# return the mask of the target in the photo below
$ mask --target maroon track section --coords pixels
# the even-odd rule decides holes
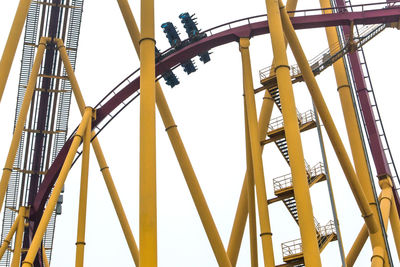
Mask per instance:
[[[237,41],[241,38],[246,37],[250,38],[256,36],[269,33],[268,21],[262,21],[241,26],[223,31],[200,40],[187,46],[163,59],[156,64],[156,75],[158,76],[185,61],[196,56],[200,53],[225,44]],[[305,29],[344,25],[349,25],[352,21],[356,24],[376,24],[398,22],[400,18],[400,8],[397,7],[359,12],[348,12],[319,15],[303,16],[295,17],[291,19],[293,25],[295,29]],[[44,210],[45,204],[56,181],[69,149],[72,142],[72,137],[70,137],[61,150],[46,174],[41,184],[37,195],[30,210],[30,217],[31,223],[30,231],[34,232],[40,221]],[[97,125],[109,114],[125,100],[140,88],[139,77],[138,77],[116,94],[101,107],[97,111],[97,119],[92,122],[92,129]]]

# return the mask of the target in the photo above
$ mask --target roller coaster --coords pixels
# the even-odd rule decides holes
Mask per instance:
[[[369,236],[371,247],[368,256],[371,266],[398,266],[400,257],[400,181],[382,121],[362,46],[389,28],[400,29],[400,1],[392,1],[351,5],[350,1],[336,0],[320,0],[320,8],[296,10],[297,0],[280,1],[266,0],[267,14],[239,19],[205,30],[198,29],[195,16],[185,11],[178,16],[188,37],[182,40],[178,28],[170,21],[160,25],[171,47],[163,51],[155,47],[154,1],[142,0],[140,32],[127,0],[117,0],[133,44],[140,58],[140,67],[116,86],[93,107],[86,106],[75,71],[84,0],[20,1],[0,63],[0,100],[3,94],[24,25],[25,30],[13,136],[0,182],[0,208],[4,208],[0,252],[0,266],[51,266],[52,262],[56,220],[62,213],[65,182],[72,167],[78,159],[82,159],[77,229],[75,266],[84,266],[90,144],[93,149],[119,221],[134,266],[158,266],[155,122],[156,104],[218,266],[237,266],[247,223],[249,241],[244,266],[326,266],[328,261],[352,267],[359,261],[365,264],[361,251]],[[161,80],[176,91],[181,85],[175,70],[181,66],[188,79],[207,65],[196,67],[194,60],[197,56],[202,63],[213,64],[212,49],[237,42],[242,62],[244,113],[245,175],[229,240],[225,246],[190,160],[160,85]],[[137,243],[112,177],[98,138],[101,132],[131,104],[140,100],[139,217],[133,220],[139,227]],[[339,224],[340,213],[336,210],[334,196],[339,194],[334,189],[335,180],[329,169],[324,138],[328,138],[351,191],[347,198],[358,206],[360,215],[356,219],[364,222],[360,230],[354,225]],[[345,148],[342,131],[338,131],[315,77],[329,69],[334,70],[350,148]],[[271,65],[258,71],[260,86],[254,86],[249,47],[255,36],[270,35],[274,58]],[[325,29],[329,47],[308,60],[296,34],[299,29]],[[332,219],[325,224],[318,223],[314,211],[318,204],[311,200],[311,189],[321,190],[320,184],[327,184],[328,193]],[[278,244],[274,233],[280,233],[282,212],[270,212],[276,205],[287,210],[300,234],[300,238]],[[262,160],[270,151],[272,142],[291,172],[272,179],[266,178],[270,167]],[[301,137],[314,129],[317,135],[320,161],[310,165],[306,160]],[[293,87],[305,84],[312,99],[311,110],[299,112],[295,103]],[[71,97],[77,102],[83,121],[67,136]],[[359,232],[350,249],[345,248],[341,228],[348,228]],[[288,44],[297,64],[289,66],[286,48]],[[322,253],[333,242],[338,242],[338,252]],[[273,106],[282,115],[271,119]],[[257,116],[256,99],[263,94],[257,103],[261,105]],[[286,168],[276,167],[278,173]],[[184,266],[198,266],[189,262]],[[273,191],[274,197],[266,197]],[[228,186],[220,191],[231,190]]]

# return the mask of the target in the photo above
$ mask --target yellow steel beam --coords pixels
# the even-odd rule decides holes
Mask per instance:
[[[351,163],[329,111],[310,67],[309,64],[292,25],[281,0],[279,2],[281,9],[281,16],[283,28],[287,39],[303,75],[303,76],[313,100],[320,115],[336,154],[356,200],[370,233],[375,233],[378,229],[378,225],[373,215],[367,199],[360,183]]]
[[[250,143],[251,150],[252,166],[257,196],[257,204],[259,212],[259,220],[261,235],[260,233],[263,251],[264,265],[270,267],[275,266],[274,259],[272,239],[272,234],[270,224],[265,186],[264,173],[262,162],[260,142],[260,138],[258,130],[257,117],[257,113],[255,103],[254,90],[252,78],[249,48],[250,42],[248,38],[241,38],[239,43],[242,61],[245,102],[245,106],[247,118]]]
[[[21,252],[22,247],[23,235],[25,227],[26,208],[21,206],[18,213],[22,216],[18,216],[19,218],[17,230],[15,239],[13,256],[11,264],[11,267],[18,267],[20,266]]]
[[[227,252],[233,266],[235,266],[239,252],[248,213],[247,206],[247,193],[246,189],[247,183],[247,174],[245,174],[244,183],[241,192],[237,208],[229,242]],[[259,122],[258,126],[261,141],[265,140],[268,131],[268,127],[271,116],[274,103],[273,99],[268,90],[265,90],[265,92],[259,116]],[[298,0],[287,0],[287,10],[295,10],[297,5]],[[294,17],[294,13],[290,15]],[[272,63],[274,65],[274,59]],[[263,151],[263,147],[260,149]]]
[[[78,224],[77,231],[76,252],[75,267],[84,267],[84,249],[86,244],[85,241],[86,219],[87,201],[88,185],[89,163],[90,151],[91,131],[92,133],[91,123],[88,123],[84,133],[83,140],[82,164],[81,173],[80,193],[79,200]]]
[[[282,28],[281,15],[279,11],[278,1],[266,0],[272,46],[275,58],[275,71],[277,78],[281,98],[282,112],[284,120],[286,140],[287,140],[291,172],[292,172],[294,192],[299,216],[299,223],[304,257],[306,265],[315,266],[321,266],[318,243],[315,226],[307,178],[302,147],[293,91],[285,47],[284,36]]]
[[[0,101],[1,101],[8,78],[18,45],[20,38],[25,22],[28,12],[31,0],[20,0],[16,12],[9,34],[0,62]]]
[[[339,58],[333,65],[337,85],[348,135],[355,168],[359,180],[372,211],[376,221],[379,222],[379,217],[378,210],[376,205],[368,167],[359,127],[351,93],[351,88],[347,76],[344,63],[343,58]],[[384,252],[385,263],[384,266],[389,266],[389,262],[386,245],[382,231],[382,227],[379,227],[377,233],[371,233],[371,243],[373,248],[377,246],[382,248]],[[332,47],[339,42],[337,28],[335,27],[325,27],[329,46]],[[321,8],[330,8],[331,5],[329,0],[320,0]],[[323,12],[328,14],[332,13],[332,10],[328,9]],[[330,52],[335,53],[335,50]]]
[[[46,251],[46,249],[43,242],[42,245],[42,253],[43,257],[42,257],[43,259],[44,267],[50,267],[50,266],[47,256]]]
[[[140,249],[139,254],[139,265],[145,267],[153,267],[157,266],[157,232],[156,177],[156,146],[155,123],[155,51],[154,28],[154,0],[141,0],[141,38],[139,43],[140,47],[140,83],[141,87],[140,106],[140,160],[139,211],[140,216],[139,221],[139,245]]]
[[[221,266],[231,266],[219,234],[206,201],[187,153],[180,136],[176,125],[160,85],[157,81],[156,86],[156,103],[174,150],[183,173],[187,184],[209,240],[218,263]],[[127,0],[118,0],[119,6],[127,27],[132,41],[137,52],[139,52],[139,40],[141,39],[139,30]]]
[[[16,232],[19,225],[19,222],[22,216],[23,215],[19,214],[18,215],[12,225],[9,232],[3,242],[0,248],[0,259],[2,258],[5,252],[8,248],[10,245],[15,232]]]
[[[364,224],[359,233],[356,239],[346,257],[346,265],[347,267],[351,267],[353,266],[361,251],[368,237],[368,230],[366,225]]]
[[[395,243],[398,257],[400,263],[400,221],[394,198],[393,197],[390,212],[390,220],[393,236]]]
[[[249,229],[250,245],[250,249],[251,267],[258,267],[257,237],[256,217],[255,202],[254,181],[253,168],[253,164],[251,150],[251,146],[249,128],[247,116],[247,109],[244,110],[245,118],[245,132],[246,150],[246,154],[247,184],[248,205],[249,221]],[[246,103],[243,104],[246,105]]]
[[[39,45],[34,62],[32,68],[28,84],[15,127],[13,136],[8,154],[0,182],[0,210],[2,208],[7,187],[12,170],[15,158],[20,141],[22,133],[31,101],[36,82],[37,77],[42,60],[46,45],[49,40],[49,38],[42,37],[40,40]]]
[[[33,262],[41,245],[42,239],[53,212],[62,189],[70,169],[73,161],[75,157],[75,154],[82,140],[85,130],[87,126],[91,121],[93,111],[91,107],[86,108],[80,125],[74,137],[70,148],[52,192],[39,224],[32,241],[29,249],[25,258],[23,262],[22,267],[29,267],[33,266]]]
[[[121,202],[116,189],[110,172],[100,145],[98,138],[92,139],[92,146],[94,151],[112,201],[119,220],[132,257],[134,261],[136,266],[139,266],[139,251],[131,230],[130,226],[125,213]],[[62,60],[69,78],[74,95],[79,109],[83,115],[85,108],[85,103],[78,83],[74,72],[67,53],[63,43],[61,39],[57,39],[57,43]],[[91,136],[94,137],[94,132]]]

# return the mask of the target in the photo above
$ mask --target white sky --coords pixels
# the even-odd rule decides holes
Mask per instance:
[[[198,71],[188,76],[180,69],[175,71],[181,84],[171,90],[162,82],[165,94],[220,234],[226,248],[245,171],[245,156],[242,84],[240,55],[236,42],[212,50],[211,63],[204,65],[197,59]],[[194,267],[217,265],[161,120],[157,114],[157,150],[159,266]],[[115,1],[101,1],[85,0],[76,73],[87,105],[95,105],[103,96],[140,65]],[[103,131],[99,138],[137,242],[138,234],[139,101],[135,101]],[[93,153],[91,161],[85,258],[86,266],[134,266]],[[400,58],[397,50],[400,38],[397,30],[387,29],[365,46],[368,63],[385,128],[395,160],[400,158],[400,142],[396,135],[399,110],[398,62]],[[173,1],[156,1],[156,33],[157,45],[161,51],[169,47],[160,26],[162,22],[171,21],[178,27],[183,40],[186,35],[177,16],[182,12],[197,13],[199,28],[204,29],[244,17],[265,13],[265,1],[221,1]],[[58,217],[52,266],[73,266],[75,258],[76,227],[80,169],[80,162],[72,170],[65,187],[63,214]],[[346,253],[364,223],[326,135],[325,138],[332,180]],[[4,162],[11,138],[22,46],[20,45],[0,108],[1,122],[4,128],[1,132],[0,163]],[[270,205],[271,220],[276,264],[282,262],[280,243],[299,238],[299,229],[282,203]],[[317,77],[319,83],[347,149],[349,148],[332,68]],[[291,172],[274,145],[268,145],[263,155],[268,198],[273,197],[272,178]],[[269,65],[272,59],[272,53],[269,36],[261,36],[251,40],[251,51],[254,86],[259,87],[258,70]],[[323,182],[312,187],[311,191],[315,216],[321,224],[327,223],[332,217],[327,190],[327,184]],[[307,57],[312,58],[328,47],[323,29],[303,30],[298,33]],[[5,42],[18,1],[3,1],[0,11],[0,51],[4,49]],[[322,160],[317,141],[317,130],[312,130],[301,135],[306,158],[311,166]],[[339,266],[340,262],[337,242],[332,242],[321,255],[324,266]],[[304,112],[312,108],[304,83],[295,85],[296,102],[299,111]],[[246,230],[237,266],[249,266],[248,234]],[[70,129],[74,129],[79,120],[76,103],[71,101]],[[369,243],[355,266],[367,266],[371,256]],[[319,8],[318,0],[308,1],[299,1],[298,9]],[[130,1],[138,23],[140,18],[139,1]],[[398,262],[391,237],[393,260]],[[258,109],[262,97],[260,93],[257,97]],[[275,107],[273,117],[280,115]],[[262,259],[259,245],[260,264]]]

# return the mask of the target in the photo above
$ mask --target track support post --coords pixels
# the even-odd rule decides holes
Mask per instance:
[[[257,196],[257,201],[259,212],[260,234],[262,243],[264,263],[264,266],[269,267],[275,267],[272,238],[266,192],[265,185],[264,173],[261,154],[261,148],[258,129],[257,116],[255,103],[254,90],[252,79],[249,48],[250,42],[248,38],[241,38],[239,44],[242,60],[245,108],[247,118],[249,135],[251,151],[252,165]]]
[[[90,153],[91,131],[92,133],[91,125],[91,121],[87,126],[84,133],[83,140],[82,164],[81,175],[80,191],[79,202],[78,225],[77,231],[76,252],[76,256],[75,267],[84,267],[84,249],[86,244],[85,241],[86,219],[87,200],[88,188],[89,159]],[[95,120],[95,113],[93,113],[93,120]]]
[[[40,247],[42,242],[43,236],[46,230],[47,226],[49,222],[66,179],[72,164],[75,157],[76,152],[82,140],[87,126],[91,121],[93,114],[93,109],[89,107],[85,109],[85,111],[80,126],[79,126],[67,155],[66,159],[61,170],[45,209],[41,219],[26,256],[22,264],[22,267],[33,267],[33,262]]]
[[[112,177],[99,141],[97,137],[92,140],[92,146],[101,171],[113,204],[115,210],[117,215],[131,254],[133,260],[136,266],[139,266],[139,251],[131,229],[124,210],[114,183]],[[66,71],[71,84],[72,89],[79,109],[83,116],[85,109],[85,102],[76,77],[74,72],[64,45],[62,39],[57,39],[56,42]],[[92,133],[92,138],[94,137],[95,133]]]
[[[283,28],[287,39],[302,73],[304,81],[306,82],[308,88],[318,112],[325,127],[338,159],[359,207],[370,233],[375,233],[378,229],[378,225],[372,214],[368,201],[363,190],[351,163],[329,111],[323,97],[303,50],[288,16],[282,1],[279,1],[280,10]]]
[[[285,42],[279,10],[278,1],[266,0],[267,11],[272,45],[275,61],[275,69],[281,100],[284,123],[285,135],[287,141],[288,147],[295,199],[298,211],[300,231],[302,242],[302,248],[306,265],[315,266],[321,266],[321,262],[314,220],[307,176],[305,167],[303,151],[301,143],[300,133],[294,97],[287,57],[285,47]]]
[[[22,134],[32,97],[34,90],[36,86],[36,81],[38,76],[44,53],[46,46],[50,39],[45,37],[42,37],[39,42],[39,44],[34,62],[32,68],[25,94],[20,110],[14,131],[10,147],[0,182],[0,211],[3,205],[6,192],[8,184],[12,170],[15,158]]]

